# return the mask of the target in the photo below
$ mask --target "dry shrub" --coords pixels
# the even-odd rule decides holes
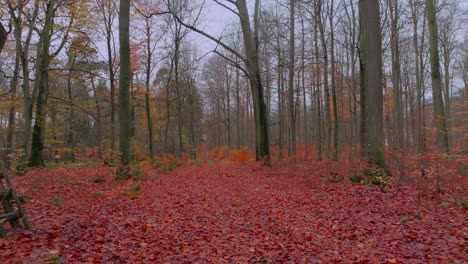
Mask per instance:
[[[142,171],[147,172],[153,169],[153,165],[151,160],[147,159],[143,160],[139,165],[139,167]]]
[[[230,151],[230,160],[235,163],[243,164],[249,161],[250,155],[248,148],[245,146],[243,146],[239,149],[235,149]]]
[[[137,161],[145,161],[143,160],[147,159],[147,155],[146,155],[142,152],[137,150],[135,153],[134,160]]]
[[[159,158],[154,160],[152,164],[153,169],[154,168],[159,168],[166,172],[170,171],[178,167],[184,166],[190,164],[191,162],[190,155],[187,153],[183,153],[180,157],[170,154],[165,154],[163,155]]]
[[[226,148],[223,146],[213,148],[210,152],[210,158],[217,161],[221,160],[225,158],[225,152]]]

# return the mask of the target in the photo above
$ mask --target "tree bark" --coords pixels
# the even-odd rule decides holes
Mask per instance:
[[[436,133],[436,141],[439,152],[449,153],[448,136],[448,132],[446,124],[446,119],[442,91],[442,82],[440,70],[440,59],[438,45],[438,28],[437,24],[435,0],[426,0],[427,15],[429,32],[429,41],[431,65],[432,85],[432,89],[434,113]]]
[[[152,59],[151,40],[150,27],[149,22],[147,17],[146,20],[146,36],[147,54],[146,69],[145,92],[145,105],[147,122],[148,136],[148,145],[150,160],[153,160],[154,156],[153,139],[153,129],[151,113],[150,98],[150,89],[151,67]]]
[[[244,45],[247,57],[246,60],[246,65],[248,70],[249,78],[253,101],[255,122],[256,154],[256,161],[263,160],[266,165],[270,165],[270,161],[268,129],[268,124],[266,108],[264,100],[263,88],[261,78],[258,54],[258,42],[255,41],[250,24],[250,20],[246,2],[246,0],[239,0],[235,3],[239,12],[241,27],[243,33]],[[258,13],[258,3],[254,12]]]
[[[403,118],[402,105],[401,73],[400,63],[399,38],[398,21],[399,17],[399,0],[389,0],[388,2],[390,15],[391,29],[391,54],[392,76],[392,80],[394,92],[394,106],[393,110],[394,120],[393,132],[394,138],[394,148],[401,152],[404,145]]]
[[[48,89],[48,70],[50,57],[49,54],[49,50],[51,38],[51,34],[56,7],[55,8],[56,0],[52,0],[47,3],[46,14],[46,18],[44,23],[44,27],[40,34],[39,42],[37,51],[36,70],[36,77],[34,90],[38,91],[35,120],[32,134],[31,153],[29,159],[29,166],[33,167],[42,166],[44,165],[43,149],[43,135],[45,123],[45,111]]]
[[[327,158],[331,159],[331,147],[332,129],[332,125],[330,105],[330,92],[328,78],[328,63],[329,65],[328,51],[325,33],[325,24],[322,17],[322,10],[323,4],[322,0],[318,1],[316,15],[317,13],[317,21],[320,33],[321,42],[323,55],[323,76],[325,99],[325,104],[326,126],[326,152]]]
[[[13,139],[15,132],[15,123],[16,109],[15,104],[18,85],[19,78],[21,50],[21,39],[15,38],[16,53],[15,54],[15,63],[13,73],[13,77],[11,81],[11,90],[10,103],[8,123],[6,145],[6,156],[13,153]],[[13,34],[21,36],[22,34],[22,29],[19,23],[15,23],[16,25],[14,29],[15,33]],[[5,165],[9,169],[10,164],[7,158]],[[0,30],[1,32],[4,26],[0,26]],[[17,22],[21,22],[20,17]]]
[[[119,142],[120,146],[121,162],[125,165],[129,165],[130,155],[131,127],[130,91],[131,80],[130,61],[130,41],[129,36],[130,4],[130,0],[120,0],[119,27],[120,58],[121,63],[120,66],[119,91],[119,115],[120,129]]]
[[[332,0],[330,2],[330,12],[329,16],[330,30],[330,39],[331,45],[330,43],[331,66],[331,75],[332,97],[332,101],[334,113],[334,120],[333,141],[334,149],[333,156],[333,160],[336,161],[338,160],[338,145],[339,125],[336,90],[336,78],[335,55],[335,47],[334,28],[333,13],[334,1]]]
[[[289,142],[289,156],[295,159],[296,153],[296,118],[294,96],[294,90],[295,56],[295,0],[290,0],[289,8],[290,10],[290,21],[289,25],[290,29],[289,44],[290,42],[289,51],[289,62],[288,91],[289,117],[290,121]]]
[[[359,2],[360,48],[361,88],[361,112],[362,116],[361,125],[361,143],[363,147],[365,156],[373,165],[382,168],[386,168],[385,162],[384,151],[383,114],[382,61],[382,49],[380,19],[380,7],[378,1],[370,0],[362,0]]]

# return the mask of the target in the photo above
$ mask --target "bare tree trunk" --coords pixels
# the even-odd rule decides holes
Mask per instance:
[[[131,123],[130,94],[131,79],[130,62],[130,42],[129,35],[130,13],[130,0],[120,0],[119,27],[120,58],[121,63],[120,66],[119,93],[119,119],[120,131],[119,146],[121,157],[121,161],[124,165],[128,165],[130,160]]]
[[[43,148],[43,135],[45,124],[45,109],[48,91],[48,70],[50,57],[49,54],[49,50],[51,38],[51,34],[53,23],[53,17],[55,16],[56,4],[56,0],[52,0],[47,3],[46,16],[43,29],[40,34],[39,42],[37,52],[36,77],[34,90],[38,91],[36,106],[36,112],[34,126],[32,135],[31,152],[29,159],[29,166],[33,167],[42,166],[44,165]]]
[[[7,133],[6,146],[6,153],[5,157],[13,153],[13,137],[15,133],[15,129],[16,123],[15,125],[16,108],[15,106],[17,91],[19,75],[20,65],[20,58],[21,44],[20,40],[15,38],[16,48],[15,59],[15,63],[13,73],[13,77],[11,81],[10,102],[9,112]],[[15,34],[21,35],[21,31],[22,31],[20,27],[17,28],[15,27]],[[9,160],[6,159],[5,165],[8,169],[10,165]],[[1,32],[4,26],[0,26],[0,30]],[[0,42],[0,53],[2,44]]]
[[[240,74],[239,69],[236,68],[236,107],[237,117],[236,121],[237,125],[236,127],[237,131],[237,148],[240,149],[242,143],[241,140],[241,121],[240,123],[241,117],[241,112],[240,107],[241,107],[240,88]]]
[[[110,161],[113,162],[114,156],[116,138],[115,134],[116,128],[115,115],[116,117],[115,100],[115,92],[116,88],[115,86],[115,82],[114,57],[114,50],[112,42],[113,40],[113,28],[113,20],[114,18],[111,9],[114,8],[111,4],[113,2],[109,1],[108,3],[102,3],[102,16],[105,29],[105,33],[107,53],[107,62],[109,78],[110,86],[110,110],[111,121],[110,136],[111,146]]]
[[[296,116],[295,112],[294,91],[294,83],[295,61],[295,0],[289,0],[290,4],[289,6],[290,12],[290,21],[289,25],[290,29],[290,33],[289,44],[290,42],[289,51],[289,65],[288,88],[289,115],[290,122],[289,145],[289,156],[295,159],[296,153]]]
[[[301,24],[301,50],[302,48],[301,55],[301,82],[303,97],[303,109],[304,113],[303,120],[303,141],[305,149],[304,158],[307,159],[308,157],[308,141],[309,137],[308,132],[308,127],[307,104],[306,95],[307,97],[306,88],[306,80],[305,75],[306,71],[305,62],[305,49],[306,51],[305,43],[306,39],[305,38],[305,30],[303,14],[304,13],[300,12]]]
[[[320,64],[320,58],[318,42],[318,23],[317,22],[314,28],[315,59],[316,57],[315,78],[316,99],[317,115],[317,133],[318,131],[316,146],[317,156],[317,160],[322,160],[322,148],[323,144],[322,137],[322,120],[321,91],[320,87],[321,87],[320,83],[321,79],[320,74],[320,68],[318,67]]]
[[[393,128],[394,144],[395,147],[398,151],[402,151],[404,144],[403,119],[402,106],[401,74],[400,64],[399,37],[399,32],[398,28],[399,18],[399,0],[388,0],[391,24],[391,48],[392,80],[394,92],[394,124]]]
[[[176,100],[177,122],[177,128],[179,148],[178,150],[180,155],[183,153],[184,149],[183,150],[182,129],[182,96],[180,91],[179,68],[180,45],[181,40],[180,37],[180,30],[181,26],[179,26],[176,22],[175,50],[174,59],[175,89],[176,87]]]
[[[283,126],[284,128],[283,109],[283,99],[282,92],[283,94],[282,87],[283,86],[282,59],[281,45],[280,38],[281,38],[279,30],[279,21],[276,21],[277,37],[276,35],[277,53],[278,60],[277,69],[277,89],[278,111],[278,123],[279,133],[278,137],[279,151],[279,157],[280,161],[283,157],[284,147],[284,133]]]
[[[440,69],[440,62],[438,44],[438,29],[437,24],[435,0],[426,0],[427,15],[429,31],[429,40],[431,64],[432,80],[432,89],[435,121],[436,127],[436,139],[438,150],[444,153],[449,153],[448,134],[446,123],[446,119],[442,91],[442,83]]]
[[[30,157],[32,128],[32,121],[33,103],[37,96],[37,90],[34,88],[32,95],[30,92],[30,86],[29,75],[30,71],[29,62],[29,49],[35,24],[39,13],[39,2],[37,1],[34,5],[33,15],[30,20],[27,35],[23,45],[21,45],[22,39],[22,35],[20,30],[15,30],[14,33],[17,51],[20,53],[21,66],[23,79],[22,87],[23,93],[23,105],[24,103],[23,112],[24,125],[23,142],[23,146],[24,154],[22,158],[23,161],[27,161]],[[20,2],[18,6],[18,15],[15,15],[15,10],[9,1],[8,4],[9,12],[15,29],[21,29],[23,6]]]
[[[334,112],[334,122],[333,141],[334,145],[333,160],[336,161],[338,160],[338,143],[339,127],[338,110],[337,106],[336,85],[336,78],[335,55],[335,45],[334,30],[333,13],[334,1],[332,0],[330,2],[330,12],[329,16],[330,30],[330,39],[331,45],[330,49],[331,59],[331,73],[332,95],[332,100]]]
[[[68,115],[68,147],[70,148],[71,152],[71,161],[75,163],[75,152],[74,125],[73,123],[75,119],[75,111],[74,100],[72,92],[72,81],[71,83],[72,75],[72,70],[74,66],[74,64],[75,58],[71,56],[69,58],[68,67],[69,67],[67,79],[67,87],[69,104]]]
[[[325,30],[325,24],[322,17],[322,10],[323,4],[322,0],[318,1],[316,15],[317,13],[317,22],[319,27],[323,56],[323,73],[324,73],[323,77],[325,98],[325,104],[326,126],[326,132],[327,130],[326,139],[326,148],[327,158],[330,159],[331,157],[331,150],[332,124],[331,120],[330,99],[330,93],[328,79],[328,61],[329,63],[328,54],[328,50],[326,41]]]
[[[94,80],[94,77],[91,77],[91,82],[96,108],[96,127],[97,125],[96,132],[96,144],[98,148],[98,158],[101,158],[102,152],[102,127],[101,112],[101,108],[99,103],[99,99],[96,87]]]
[[[266,106],[264,101],[263,88],[261,80],[259,63],[258,58],[258,30],[255,34],[255,39],[250,24],[250,20],[246,2],[246,0],[237,0],[236,5],[239,12],[241,27],[243,33],[244,45],[247,56],[247,66],[253,101],[255,121],[256,144],[256,160],[263,160],[266,165],[270,164],[268,125]],[[255,17],[256,17],[255,21],[258,22],[259,0],[256,0]]]
[[[170,86],[172,83],[172,75],[174,63],[174,59],[171,59],[170,72],[169,70],[166,86],[166,96],[165,100],[166,114],[166,121],[164,135],[164,150],[168,152],[168,134],[170,123],[170,110],[171,104],[169,95],[170,93]]]
[[[383,141],[384,137],[383,130],[383,114],[382,63],[382,49],[380,19],[380,7],[378,1],[370,0],[362,0],[359,2],[360,26],[360,51],[361,81],[361,110],[362,114],[361,141],[365,151],[364,153],[368,160],[378,167],[385,168],[384,146]]]
[[[231,131],[231,120],[230,116],[231,114],[230,103],[231,83],[231,77],[228,71],[228,67],[227,63],[225,67],[226,83],[226,123],[225,121],[227,136],[227,142],[228,148],[232,148]]]
[[[151,113],[150,98],[150,89],[151,67],[152,59],[151,40],[150,27],[149,22],[147,17],[146,22],[146,35],[147,55],[146,68],[145,91],[145,105],[147,122],[148,136],[148,144],[150,160],[153,160],[154,156],[153,139],[153,129]]]

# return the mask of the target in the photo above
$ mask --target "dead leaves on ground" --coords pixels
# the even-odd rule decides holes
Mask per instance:
[[[253,165],[195,165],[178,169],[165,175],[158,175],[151,170],[144,181],[114,181],[113,171],[106,167],[45,170],[36,170],[23,177],[14,177],[18,191],[29,198],[25,206],[33,227],[30,231],[10,231],[8,239],[0,241],[0,256],[3,263],[60,263],[60,261],[88,263],[346,263],[467,263],[466,241],[467,237],[466,210],[453,203],[441,207],[439,199],[418,199],[418,187],[413,185],[385,188],[353,184],[346,180],[336,182],[323,180],[323,164],[314,164],[264,168]],[[51,197],[61,201],[60,207],[51,202]]]

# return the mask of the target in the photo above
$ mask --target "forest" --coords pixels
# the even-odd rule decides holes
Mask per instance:
[[[468,143],[468,3],[460,0],[38,0],[0,0],[0,263],[467,263]]]

